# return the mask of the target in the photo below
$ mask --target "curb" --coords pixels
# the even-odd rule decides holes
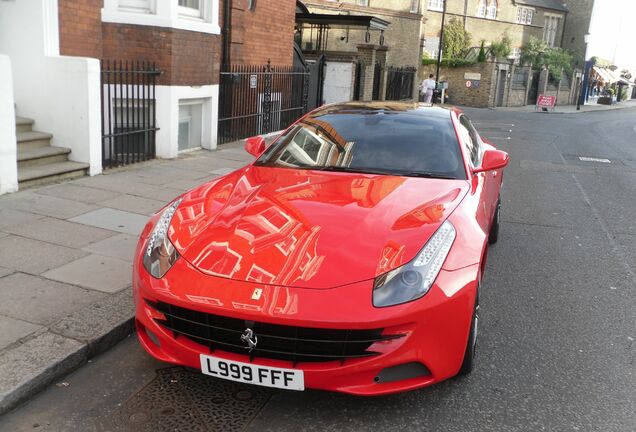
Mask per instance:
[[[50,326],[47,331],[38,334],[0,353],[0,416],[6,413],[35,395],[47,387],[85,364],[89,360],[114,346],[134,331],[134,307],[132,303],[131,290],[128,288],[116,294],[81,309]]]

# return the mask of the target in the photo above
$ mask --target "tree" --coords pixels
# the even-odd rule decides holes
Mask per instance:
[[[470,46],[472,37],[470,33],[466,31],[461,21],[457,18],[453,18],[445,25],[443,37],[443,58],[460,58],[463,54]]]
[[[549,71],[550,75],[558,82],[562,76],[562,71],[571,76],[573,68],[573,64],[574,56],[568,51],[564,49],[556,47],[549,47],[542,41],[534,37],[530,37],[527,43],[522,47],[521,54],[521,58],[522,62],[532,63],[535,69],[545,65]]]
[[[521,54],[520,59],[522,63],[530,63],[536,68],[540,67],[543,61],[543,57],[548,48],[546,44],[541,40],[535,37],[531,36],[521,50]]]
[[[491,42],[491,51],[495,57],[500,58],[505,58],[509,56],[511,52],[512,48],[511,49],[512,42],[509,36],[505,32],[501,40],[498,42]]]
[[[482,63],[486,61],[486,57],[485,48],[484,46],[485,42],[483,39],[481,42],[480,49],[478,54],[477,61],[478,63]]]

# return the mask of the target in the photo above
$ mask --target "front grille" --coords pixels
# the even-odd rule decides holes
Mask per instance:
[[[182,336],[206,347],[212,352],[216,349],[250,356],[250,361],[256,357],[291,361],[295,365],[299,362],[314,362],[337,361],[343,362],[347,359],[363,358],[379,354],[380,353],[368,350],[374,343],[399,338],[405,335],[382,335],[383,329],[357,330],[325,329],[289,326],[250,321],[209,314],[180,307],[161,302],[153,302],[146,300],[149,306],[164,314],[166,320],[154,318],[156,322],[171,332],[175,338]],[[247,328],[252,329],[257,338],[257,347],[250,352],[245,343],[241,340],[241,336]]]

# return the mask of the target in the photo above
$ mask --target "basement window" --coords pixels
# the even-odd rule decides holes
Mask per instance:
[[[155,13],[155,8],[154,1],[150,0],[119,0],[119,9],[126,12],[141,13]]]
[[[191,150],[201,148],[202,144],[202,122],[203,104],[200,100],[190,101],[180,101],[179,110],[178,139],[178,147],[179,151]]]

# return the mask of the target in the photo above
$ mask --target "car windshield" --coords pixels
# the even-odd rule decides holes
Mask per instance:
[[[456,135],[448,111],[433,109],[366,109],[345,106],[334,109],[325,109],[307,117],[290,129],[256,161],[256,165],[305,169],[423,177],[465,179],[466,175]]]

